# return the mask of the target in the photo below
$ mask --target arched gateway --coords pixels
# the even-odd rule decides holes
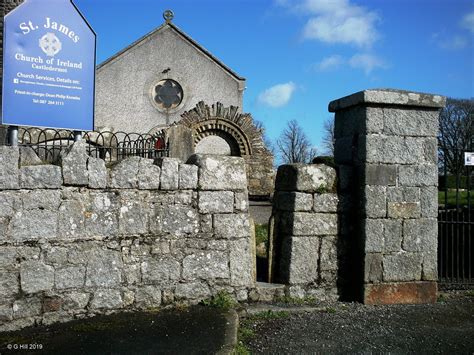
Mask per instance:
[[[273,155],[266,147],[263,140],[263,132],[261,128],[257,127],[251,115],[247,113],[241,113],[236,106],[225,107],[220,102],[210,106],[201,101],[192,109],[182,114],[182,118],[177,124],[191,129],[195,153],[230,155],[243,157],[246,161],[249,186],[249,195],[256,197],[267,197],[272,193],[274,175],[273,168]]]

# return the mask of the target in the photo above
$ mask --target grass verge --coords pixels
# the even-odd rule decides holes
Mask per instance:
[[[236,348],[234,350],[233,354],[238,355],[246,355],[251,354],[246,345],[256,334],[256,330],[258,326],[267,321],[270,320],[286,318],[291,314],[285,311],[279,311],[277,312],[269,310],[268,311],[264,311],[243,319],[241,319],[238,332],[238,340]]]
[[[228,292],[224,291],[219,291],[217,294],[210,298],[202,301],[201,304],[206,306],[228,310],[235,307],[237,303],[234,299]]]

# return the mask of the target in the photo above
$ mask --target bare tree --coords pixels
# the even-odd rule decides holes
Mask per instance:
[[[309,163],[317,153],[316,149],[312,147],[310,142],[306,135],[295,119],[288,122],[287,126],[277,140],[276,144],[283,163]]]
[[[440,164],[445,164],[448,173],[453,174],[463,173],[464,167],[464,151],[474,148],[474,99],[458,99],[448,98],[446,106],[441,112],[439,122],[439,129],[438,142],[440,147],[439,152],[439,156]]]
[[[262,121],[261,121],[254,119],[254,123],[256,128],[262,132],[262,138],[265,146],[274,156],[275,154],[275,148],[273,143],[266,133],[266,129]]]
[[[325,154],[329,155],[330,156],[334,156],[335,134],[334,136],[335,123],[335,119],[334,115],[333,115],[324,121],[323,126],[324,135],[322,139],[322,144],[325,150]]]

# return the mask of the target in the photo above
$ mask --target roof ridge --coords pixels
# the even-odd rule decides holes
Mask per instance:
[[[204,54],[232,76],[238,80],[245,81],[243,80],[247,80],[236,73],[196,41],[193,39],[177,26],[170,22],[166,22],[149,32],[118,52],[113,55],[98,65],[97,65],[96,69],[100,69],[108,64],[125,53],[129,50],[161,30],[168,26],[175,31],[197,49]]]

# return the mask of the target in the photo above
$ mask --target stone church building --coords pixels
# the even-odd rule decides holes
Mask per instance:
[[[147,134],[154,134],[165,130],[170,148],[170,156],[185,160],[194,153],[218,154],[240,156],[246,160],[249,185],[249,195],[258,198],[268,198],[273,190],[274,171],[272,155],[263,142],[262,132],[255,124],[250,114],[242,113],[245,79],[233,71],[180,29],[172,22],[173,13],[167,9],[164,14],[165,22],[159,27],[144,36],[97,66],[96,77],[95,112],[95,130]],[[23,0],[12,0],[1,3],[2,20],[4,15],[23,2]],[[6,127],[0,127],[0,142],[6,139]]]
[[[95,125],[97,130],[106,130],[154,134],[173,126],[181,127],[177,134],[169,133],[170,155],[186,160],[193,153],[221,154],[245,157],[249,181],[249,195],[257,197],[265,197],[270,195],[273,188],[273,157],[264,144],[261,130],[257,128],[251,116],[242,112],[245,79],[229,68],[175,25],[172,21],[172,12],[168,11],[164,13],[165,23],[136,41],[102,63],[97,67]]]
[[[96,127],[109,127],[123,131],[146,132],[169,125],[180,120],[183,113],[194,108],[198,102],[203,101],[207,104],[221,103],[225,106],[235,106],[241,109],[243,102],[243,92],[245,88],[245,79],[234,72],[168,20],[164,24],[136,41],[102,63],[97,67],[96,86]]]

